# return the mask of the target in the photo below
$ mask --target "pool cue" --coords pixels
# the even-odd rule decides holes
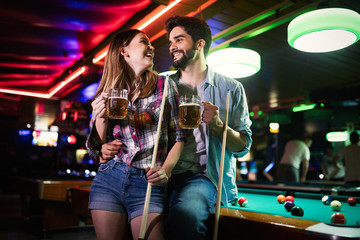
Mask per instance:
[[[217,240],[218,231],[219,219],[220,212],[221,198],[222,189],[223,175],[224,161],[226,145],[227,129],[228,115],[229,101],[230,93],[228,90],[226,104],[225,119],[223,129],[223,133],[222,148],[220,165],[219,174],[218,186],[217,197],[215,213],[214,229],[213,236],[213,240]]]
[[[162,98],[160,112],[159,121],[158,121],[156,137],[153,154],[151,165],[151,168],[155,167],[156,160],[160,134],[161,130],[162,119],[163,117],[164,107],[168,92],[168,82],[169,78],[167,75],[164,85],[163,95]],[[141,226],[138,240],[143,240],[145,237],[146,228],[148,213],[150,199],[152,187],[150,182],[147,185],[147,189],[144,206],[142,217]]]

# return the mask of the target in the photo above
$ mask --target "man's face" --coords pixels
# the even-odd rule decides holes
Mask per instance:
[[[194,58],[195,54],[195,48],[194,43],[190,35],[186,33],[185,29],[182,27],[178,26],[174,28],[173,28],[171,32],[169,34],[169,50],[173,65],[176,68],[183,68],[187,66]]]

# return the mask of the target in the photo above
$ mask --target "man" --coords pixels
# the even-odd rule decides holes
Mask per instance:
[[[345,183],[354,184],[360,184],[360,146],[358,145],[359,139],[359,134],[355,131],[353,131],[350,135],[350,140],[351,144],[348,146],[342,148],[333,159],[334,164],[339,168],[338,164],[339,158],[344,158],[345,168]],[[333,169],[335,170],[330,174],[330,178],[337,174],[337,169]]]
[[[252,142],[250,126],[251,122],[249,118],[247,101],[244,89],[241,83],[212,71],[206,64],[206,59],[211,43],[211,31],[206,22],[197,18],[189,17],[171,17],[165,24],[169,39],[169,50],[174,68],[180,69],[171,77],[177,83],[180,95],[197,95],[202,99],[203,107],[202,122],[200,126],[193,130],[185,130],[187,138],[183,152],[178,163],[174,169],[169,184],[169,210],[167,224],[167,231],[169,239],[204,239],[207,231],[205,223],[210,214],[214,211],[216,203],[219,164],[220,164],[222,144],[223,126],[225,117],[226,101],[227,92],[230,91],[230,98],[228,120],[226,148],[222,192],[222,204],[226,205],[237,202],[236,171],[236,157],[241,157],[248,153]]]
[[[309,164],[310,158],[310,152],[309,147],[311,146],[312,142],[311,138],[306,137],[301,140],[295,139],[289,141],[286,145],[281,159],[280,160],[279,165],[277,171],[277,180],[282,181],[305,182]],[[301,176],[300,178],[300,167],[302,163]]]

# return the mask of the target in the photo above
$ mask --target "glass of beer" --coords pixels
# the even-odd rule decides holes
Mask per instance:
[[[116,89],[111,89],[108,97],[107,108],[107,114],[109,118],[114,119],[122,119],[126,117],[128,109],[128,91],[125,89],[114,88]]]
[[[184,129],[194,129],[198,127],[201,122],[201,100],[199,96],[193,95],[189,95],[191,96],[180,96],[179,107],[179,115],[178,113],[180,127]]]

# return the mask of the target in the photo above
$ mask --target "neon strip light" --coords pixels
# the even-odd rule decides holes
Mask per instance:
[[[6,89],[0,89],[0,92],[11,94],[21,95],[26,96],[42,98],[50,98],[47,96],[49,95],[44,93],[40,93],[25,91],[18,90]]]
[[[152,17],[139,27],[136,27],[137,24],[132,27],[137,29],[142,30],[145,28],[157,19],[168,11],[180,2],[181,2],[181,0],[177,0],[173,2],[166,7],[164,8],[155,15]],[[105,48],[98,52],[101,53],[93,59],[92,62],[95,63],[96,63],[101,60],[107,55],[108,49],[109,46],[106,46]],[[165,30],[161,33],[165,34]],[[160,9],[162,7],[161,5]],[[159,10],[159,7],[158,8]]]
[[[97,56],[93,58],[92,62],[95,63],[96,63],[101,60],[107,55],[109,46],[108,44],[105,48],[100,51],[99,51]]]
[[[142,30],[157,19],[172,8],[180,2],[182,0],[176,0],[158,13],[138,28],[140,30]]]
[[[293,112],[297,112],[302,111],[310,110],[314,108],[315,108],[316,104],[300,104],[302,105],[294,106],[292,109]]]
[[[0,92],[11,94],[34,97],[43,98],[50,98],[63,87],[69,83],[76,78],[86,70],[86,68],[84,67],[82,67],[78,69],[63,81],[57,85],[54,89],[47,93],[34,92],[28,91],[17,90],[11,89],[0,89]]]
[[[266,173],[270,171],[273,167],[274,166],[274,162],[272,162],[264,169],[264,173],[265,171]]]
[[[83,73],[86,69],[85,67],[82,67],[78,69],[67,78],[56,86],[53,90],[51,90],[49,94],[50,96],[51,97],[62,88],[76,78]]]

